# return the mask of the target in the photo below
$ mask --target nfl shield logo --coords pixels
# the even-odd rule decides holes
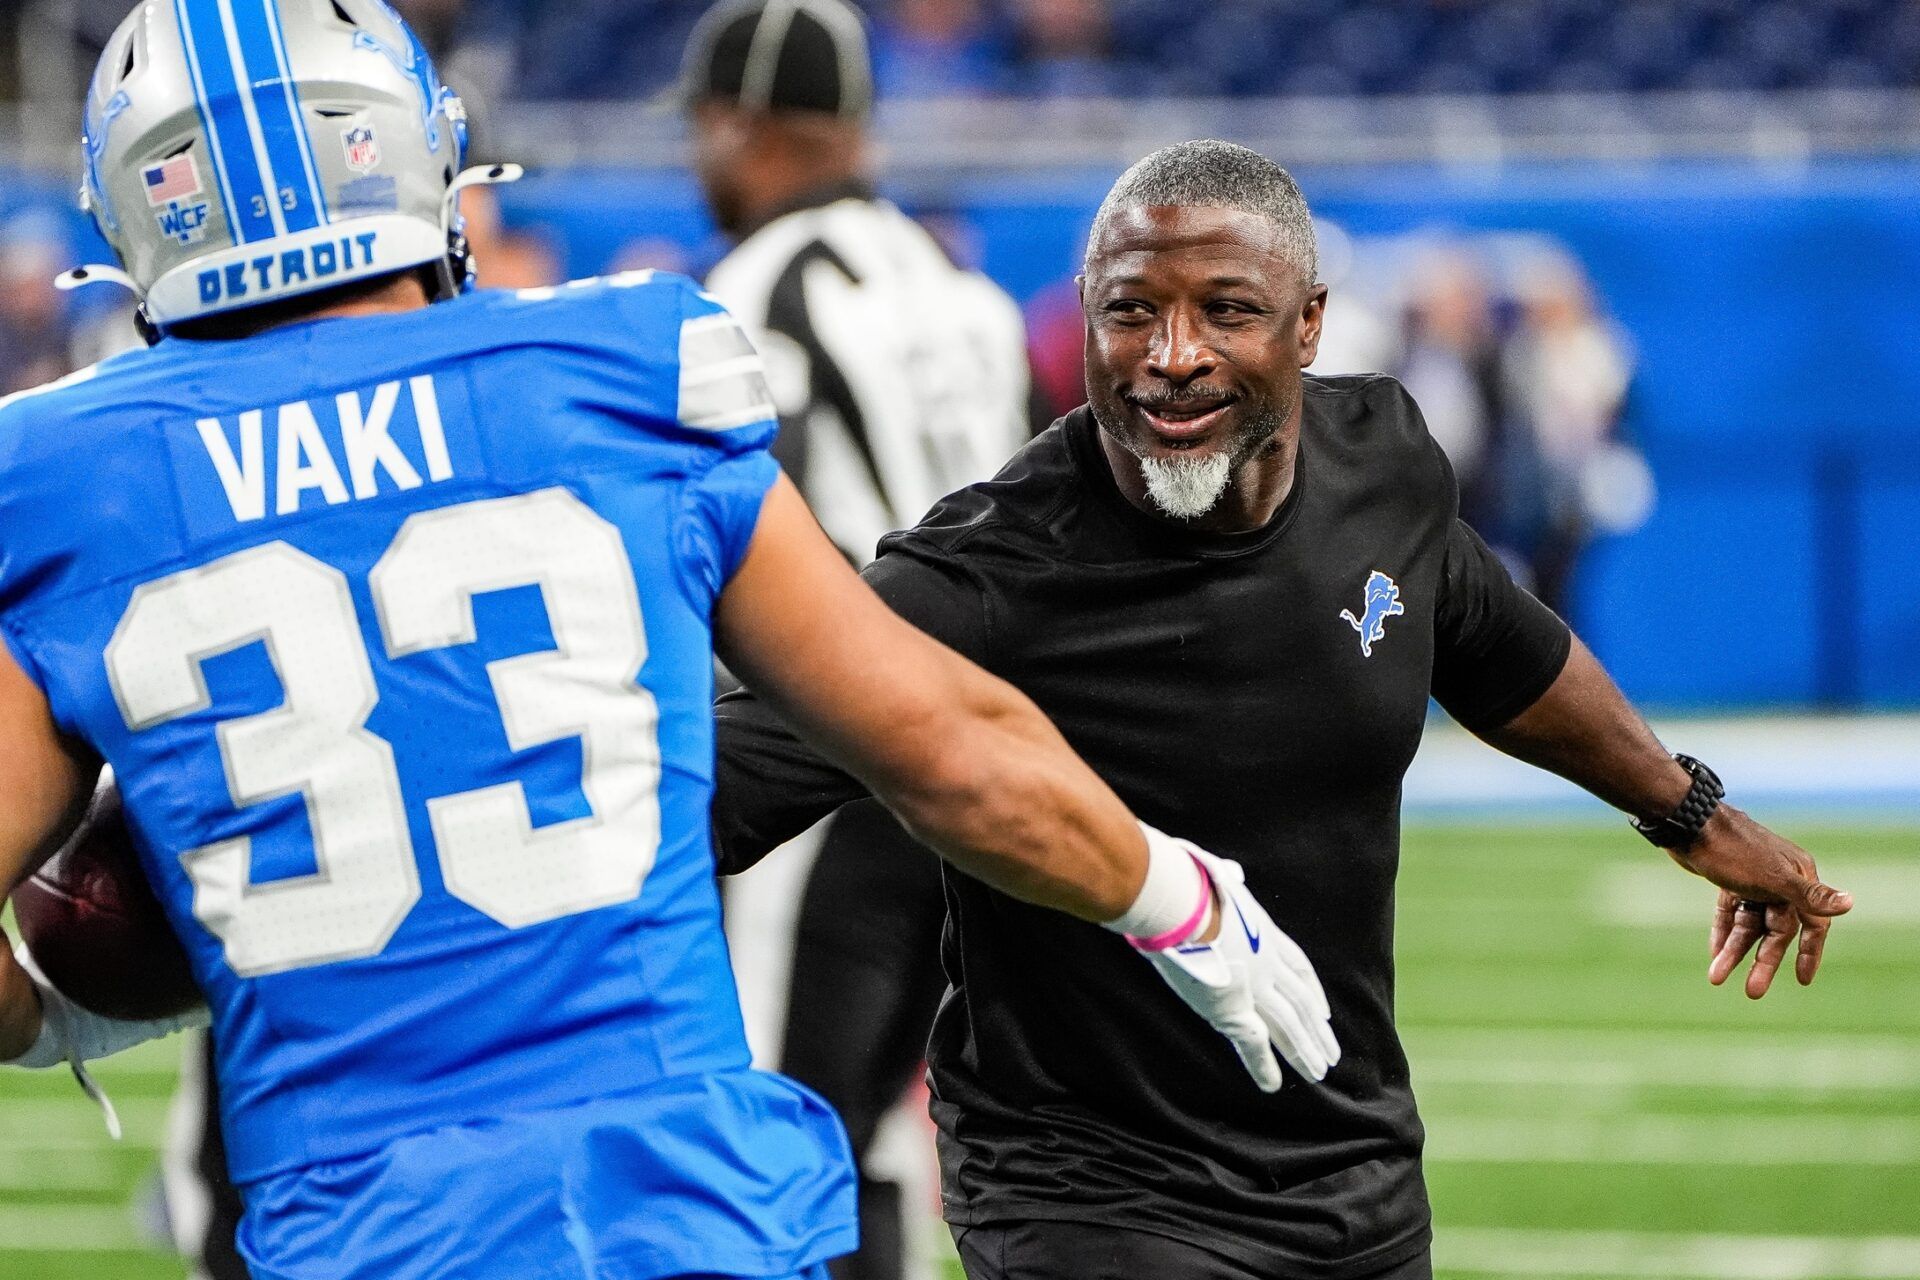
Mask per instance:
[[[347,163],[352,169],[364,173],[376,168],[380,161],[380,153],[374,130],[362,124],[346,131],[342,135]]]

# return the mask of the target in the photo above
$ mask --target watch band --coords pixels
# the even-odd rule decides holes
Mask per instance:
[[[1633,817],[1630,822],[1634,829],[1656,846],[1683,852],[1694,843],[1725,794],[1725,789],[1718,776],[1704,763],[1690,756],[1676,753],[1673,757],[1693,778],[1689,789],[1675,809],[1665,817],[1649,823]]]

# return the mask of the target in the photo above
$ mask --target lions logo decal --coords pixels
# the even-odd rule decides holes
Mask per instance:
[[[1359,634],[1362,655],[1370,658],[1373,644],[1383,638],[1386,618],[1404,615],[1405,610],[1400,601],[1399,588],[1391,577],[1375,569],[1370,574],[1364,589],[1364,606],[1362,616],[1356,617],[1351,610],[1343,609],[1339,615]]]

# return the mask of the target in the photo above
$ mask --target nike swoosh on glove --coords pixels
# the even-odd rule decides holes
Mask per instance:
[[[1321,983],[1303,951],[1279,927],[1246,889],[1244,871],[1238,863],[1209,853],[1186,841],[1179,841],[1213,884],[1223,918],[1212,942],[1186,942],[1156,950],[1140,950],[1177,995],[1231,1041],[1242,1062],[1263,1092],[1280,1090],[1284,1077],[1273,1052],[1276,1048],[1300,1076],[1318,1083],[1342,1055],[1330,1023],[1330,1008]]]

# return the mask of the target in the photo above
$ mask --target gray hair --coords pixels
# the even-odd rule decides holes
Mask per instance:
[[[1282,252],[1299,266],[1308,284],[1317,280],[1317,250],[1311,214],[1297,183],[1285,169],[1249,148],[1218,140],[1194,140],[1157,149],[1130,167],[1114,184],[1099,207],[1088,238],[1088,255],[1118,213],[1129,209],[1155,206],[1227,208],[1265,216],[1278,230]]]

